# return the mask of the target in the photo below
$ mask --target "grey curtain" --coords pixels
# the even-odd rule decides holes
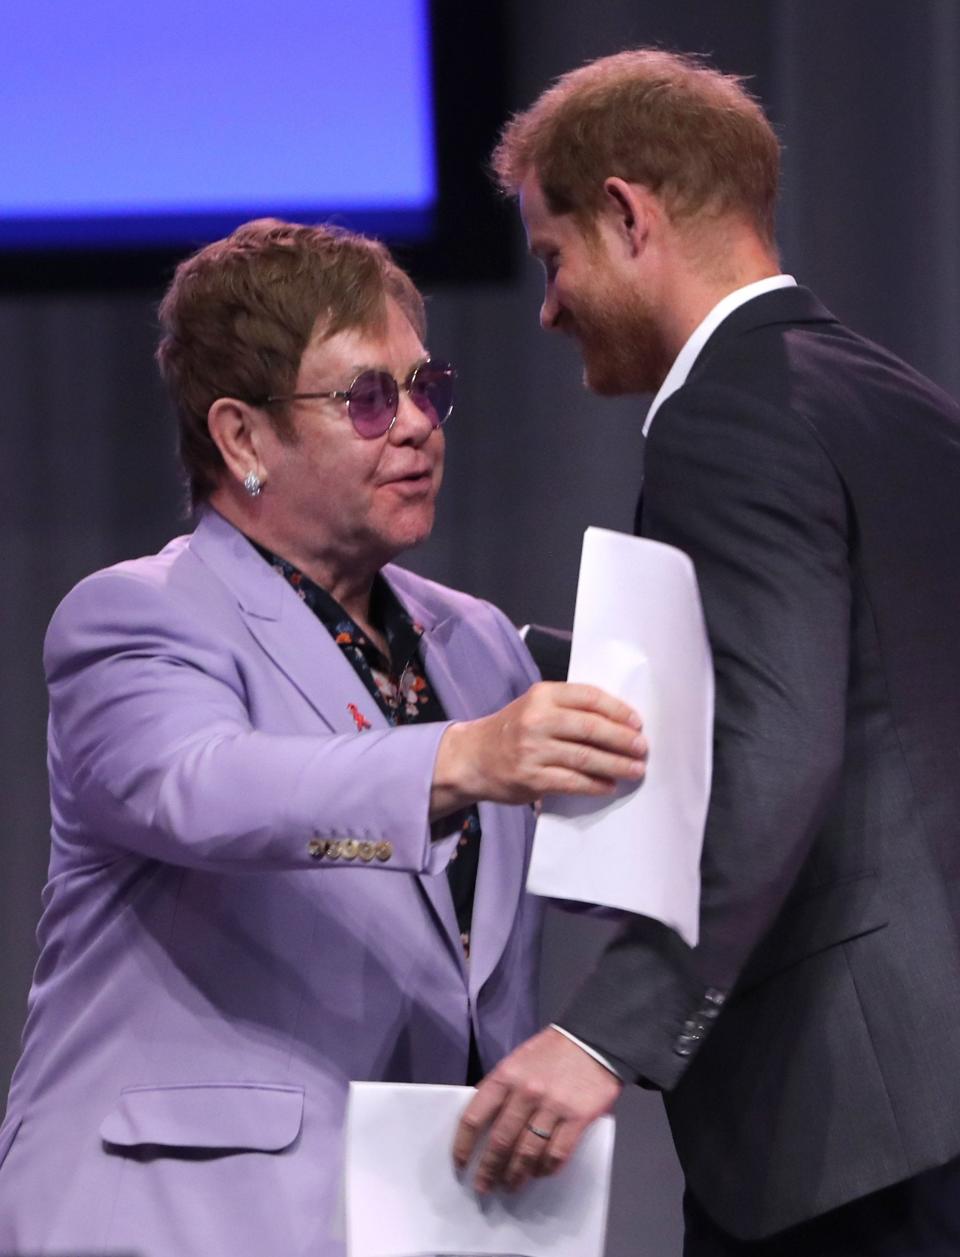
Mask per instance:
[[[785,141],[785,172],[779,235],[784,265],[850,324],[901,353],[955,395],[960,394],[960,88],[960,7],[955,0],[571,0],[517,0],[512,12],[512,105],[522,108],[554,76],[589,58],[640,43],[708,52],[726,70],[750,75]],[[173,435],[152,365],[156,293],[90,294],[0,298],[2,626],[0,630],[0,816],[0,1085],[14,1064],[34,951],[33,935],[46,865],[48,820],[44,763],[45,702],[40,661],[43,631],[56,602],[76,580],[96,567],[156,548],[184,526],[173,459]],[[640,431],[645,399],[599,401],[583,392],[573,350],[538,331],[539,277],[531,264],[513,284],[438,290],[430,295],[431,345],[458,364],[462,387],[450,429],[447,481],[436,534],[408,563],[428,575],[496,601],[515,619],[570,624],[582,531],[589,523],[629,530],[642,453]],[[622,1102],[608,1257],[668,1257],[679,1252],[680,1181],[657,1099],[637,1091]],[[546,934],[544,1012],[549,1015],[601,941],[598,926],[555,915]]]

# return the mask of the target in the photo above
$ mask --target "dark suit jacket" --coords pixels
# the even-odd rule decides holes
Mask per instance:
[[[714,655],[717,689],[714,781],[704,850],[701,943],[691,952],[667,929],[633,918],[561,1019],[572,1032],[608,1053],[629,1075],[663,1089],[680,1158],[693,1192],[720,1226],[743,1239],[765,1236],[960,1154],[960,426],[960,410],[946,395],[899,360],[840,325],[805,289],[785,289],[762,295],[736,310],[710,337],[684,386],[664,404],[650,429],[640,531],[688,552],[695,563]]]

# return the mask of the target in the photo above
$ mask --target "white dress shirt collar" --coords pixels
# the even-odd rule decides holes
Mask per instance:
[[[709,338],[719,325],[737,308],[753,298],[774,290],[797,285],[793,276],[781,274],[751,283],[730,293],[715,305],[686,341],[673,363],[663,383],[654,398],[647,413],[642,432],[647,436],[654,417],[665,401],[685,383],[696,359]]]

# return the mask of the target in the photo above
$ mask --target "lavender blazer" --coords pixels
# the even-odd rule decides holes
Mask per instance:
[[[221,517],[208,510],[193,535],[173,541],[159,554],[96,573],[72,591],[53,618],[44,652],[51,702],[49,756],[53,823],[51,860],[23,1047],[0,1136],[0,1252],[131,1252],[147,1257],[335,1257],[343,1251],[338,1222],[344,1106],[349,1079],[461,1083],[465,1076],[471,1021],[486,1068],[533,1030],[539,906],[522,892],[532,827],[531,809],[480,805],[483,833],[470,964],[465,964],[445,871],[457,835],[431,833],[427,817],[433,761],[445,724],[392,729],[321,624],[288,586]],[[537,676],[513,628],[495,608],[390,566],[384,575],[423,632],[424,667],[452,720],[488,714],[522,693]],[[351,703],[372,726],[358,733]]]

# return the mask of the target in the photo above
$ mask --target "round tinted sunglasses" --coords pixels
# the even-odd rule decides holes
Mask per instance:
[[[416,406],[429,420],[433,428],[439,428],[449,417],[453,408],[453,390],[455,370],[449,363],[427,360],[414,367],[401,385],[392,374],[384,370],[368,369],[359,373],[347,389],[268,396],[257,404],[273,404],[299,400],[332,399],[346,402],[348,416],[357,434],[367,440],[383,436],[396,422],[401,390],[406,391]]]

